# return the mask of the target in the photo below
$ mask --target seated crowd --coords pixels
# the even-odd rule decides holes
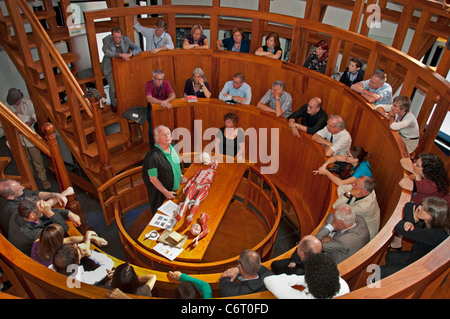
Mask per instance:
[[[325,222],[315,235],[305,235],[290,258],[273,261],[269,269],[261,264],[261,257],[257,252],[249,249],[241,253],[237,266],[224,271],[220,277],[220,293],[222,297],[241,295],[269,290],[276,298],[332,298],[349,292],[349,285],[340,277],[337,265],[354,254],[377,235],[380,225],[380,211],[375,192],[375,181],[369,161],[370,153],[361,146],[352,144],[352,138],[345,127],[345,120],[338,114],[327,115],[318,96],[312,98],[294,112],[292,99],[283,81],[277,80],[259,100],[255,107],[278,117],[284,117],[294,136],[300,136],[299,131],[310,133],[313,141],[323,146],[326,162],[312,173],[327,176],[337,187],[337,199],[332,205],[333,210],[325,217]],[[67,237],[68,221],[80,226],[80,218],[70,210],[55,208],[57,204],[65,207],[68,196],[73,195],[73,189],[69,188],[60,193],[26,191],[16,180],[4,179],[0,181],[0,222],[2,231],[13,245],[30,257],[49,268],[85,283],[109,288],[108,298],[128,298],[127,293],[150,296],[156,281],[156,275],[137,276],[132,266],[125,263],[113,270],[115,264],[107,255],[90,249],[91,242],[99,246],[107,245],[106,241],[90,230],[83,236]],[[450,233],[450,222],[448,210],[450,202],[448,175],[441,159],[431,154],[419,154],[418,160],[403,159],[401,163],[404,169],[413,174],[399,182],[402,188],[412,191],[411,201],[405,205],[403,218],[394,229],[396,234],[415,241],[410,251],[389,251],[381,273],[385,277],[421,258],[447,238]],[[376,111],[389,119],[390,128],[399,131],[410,154],[417,148],[419,132],[416,119],[410,110],[411,100],[405,96],[392,97],[392,89],[384,73],[377,72],[369,80],[363,81],[363,60],[353,57],[339,80],[374,105]],[[164,71],[156,69],[143,89],[148,103],[147,118],[151,124],[152,103],[170,109],[176,95],[171,83],[164,79]],[[239,120],[236,114],[230,112],[224,116],[224,125],[217,134],[216,151],[239,158],[244,148],[243,131],[236,126]],[[212,290],[208,283],[178,271],[170,271],[167,277],[180,282],[173,294],[177,298],[212,298]],[[153,53],[174,48],[170,35],[165,32],[167,24],[159,19],[154,28],[145,28],[134,16],[134,28],[146,38],[146,50]],[[236,73],[231,80],[226,82],[218,97],[222,101],[247,105],[251,103],[252,91],[243,73]],[[104,44],[105,58],[101,65],[115,56],[127,59],[140,52],[116,27]],[[196,67],[185,83],[184,97],[210,98],[212,94],[204,70]],[[179,164],[170,147],[170,132],[160,125],[154,129],[150,125],[149,134],[150,144],[161,150],[151,152],[149,158],[158,152],[172,158],[171,166]],[[329,50],[328,42],[321,40],[303,66],[325,74]],[[216,48],[249,53],[250,45],[244,38],[243,30],[235,28],[229,38],[217,41]],[[278,34],[270,33],[265,40],[265,45],[256,50],[255,55],[281,60],[282,51]],[[201,26],[196,23],[183,43],[183,49],[207,49],[209,44]],[[143,174],[163,195],[160,200],[170,199],[175,189],[167,189],[157,179],[163,175],[150,175],[157,160],[147,160]],[[170,180],[170,187],[183,182],[182,174],[177,181]],[[113,88],[112,78],[105,75],[109,84]],[[110,88],[110,97],[114,100],[114,90]],[[299,285],[305,288],[301,291],[292,287]]]

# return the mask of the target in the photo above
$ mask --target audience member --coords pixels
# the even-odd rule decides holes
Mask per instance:
[[[99,283],[109,275],[114,266],[113,260],[105,254],[94,251],[84,249],[74,244],[64,244],[57,249],[53,258],[53,264],[49,266],[49,268],[83,283],[94,285]],[[88,261],[85,264],[94,264],[95,266],[88,269],[81,264],[81,259],[87,257]]]
[[[204,72],[201,68],[195,68],[192,73],[191,78],[187,79],[185,84],[184,93],[185,99],[187,96],[194,95],[198,98],[211,98],[210,86],[207,80],[206,76]]]
[[[203,29],[201,25],[199,24],[194,24],[191,29],[191,33],[187,36],[185,38],[182,45],[183,49],[208,49],[209,47],[208,41],[207,37],[203,34]]]
[[[222,40],[218,40],[216,45],[217,49],[221,50],[224,46],[228,51],[241,52],[249,53],[250,49],[250,43],[249,43],[245,40],[244,39],[244,32],[241,28],[235,27],[231,32],[231,36],[230,38],[226,38]]]
[[[368,228],[371,240],[378,232],[380,224],[380,211],[375,192],[375,182],[373,178],[364,175],[359,177],[350,185],[342,185],[337,188],[338,198],[333,204],[333,208],[335,208],[341,204],[348,204],[356,214],[364,217]]]
[[[259,48],[255,51],[255,55],[268,57],[274,59],[281,59],[282,57],[282,49],[281,49],[279,36],[276,32],[272,32],[267,35],[267,36],[265,40],[265,45]]]
[[[129,61],[132,56],[139,54],[142,50],[127,37],[122,35],[122,30],[118,27],[116,27],[111,30],[111,34],[102,39],[103,44],[102,49],[104,56],[102,60],[101,67],[102,72],[106,80],[109,85],[109,94],[111,105],[111,109],[115,112],[117,112],[117,108],[115,94],[115,90],[113,74],[112,69],[111,58],[121,58],[126,61]]]
[[[31,100],[25,98],[22,92],[18,89],[14,88],[9,88],[6,99],[7,103],[13,108],[12,111],[24,122],[33,129],[37,120],[34,106]],[[32,162],[41,181],[43,189],[47,190],[51,188],[51,183],[47,180],[47,176],[42,155],[39,149],[35,145],[22,135],[20,135],[21,142],[24,148],[28,160]],[[8,148],[10,144],[7,142]]]
[[[312,136],[312,140],[324,146],[325,154],[327,157],[335,155],[345,155],[349,149],[351,145],[352,139],[349,133],[345,128],[345,121],[341,116],[337,115],[331,115],[329,118],[325,127],[318,131]]]
[[[142,296],[152,297],[152,290],[157,280],[156,275],[152,274],[142,275],[144,276],[138,276],[135,271],[133,267],[128,263],[123,263],[115,268],[114,272],[111,279],[104,287],[112,290],[106,294],[106,298],[117,299],[125,299],[132,298],[124,294],[132,294]]]
[[[210,285],[206,282],[202,280],[192,277],[179,271],[169,271],[168,273],[169,277],[175,280],[179,280],[181,283],[186,282],[190,282],[200,291],[202,295],[202,298],[207,299],[211,298],[213,297],[212,292]],[[178,288],[179,293],[178,298],[181,299],[193,299],[191,298],[186,298],[187,294],[183,293],[182,292],[186,290],[187,284],[186,286],[182,285],[182,286],[179,290]]]
[[[35,196],[48,202],[52,207],[58,204],[64,207],[67,203],[67,196],[73,195],[74,191],[72,187],[69,187],[60,193],[56,193],[37,191],[31,191],[26,189],[16,180],[7,178],[0,180],[0,224],[7,235],[9,232],[9,223],[12,215],[17,212],[17,210],[19,203],[24,197],[31,196]],[[54,208],[55,211],[59,211],[77,227],[81,226],[80,218],[78,215],[68,210]]]
[[[446,199],[450,206],[449,183],[448,174],[445,168],[445,165],[441,158],[431,153],[421,153],[414,162],[408,158],[404,158],[400,160],[400,163],[404,169],[412,174],[402,179],[399,184],[404,189],[411,191],[412,193],[411,201],[416,204],[421,205],[425,198],[431,196],[435,196]]]
[[[215,144],[215,148],[216,152],[232,157],[241,158],[245,150],[245,137],[244,133],[242,129],[235,127],[239,120],[239,117],[234,113],[228,113],[224,115],[224,122],[225,126],[219,129],[216,135]]]
[[[351,89],[358,93],[360,93],[368,102],[372,103],[376,106],[382,104],[392,104],[392,87],[386,82],[387,78],[386,74],[382,72],[377,72],[368,80],[359,82],[351,86]]]
[[[99,246],[104,246],[108,244],[107,241],[100,237],[93,231],[88,230],[84,236],[76,236],[64,237],[64,229],[58,224],[50,224],[41,231],[39,239],[34,242],[31,251],[31,258],[47,267],[52,264],[53,257],[56,250],[63,244],[73,244],[86,243],[87,238],[88,239]]]
[[[370,165],[367,159],[372,155],[366,151],[360,146],[352,145],[345,155],[336,155],[332,156],[317,170],[313,171],[314,174],[326,175],[331,181],[337,185],[348,185],[354,183],[356,179],[363,175],[372,177]],[[327,168],[329,164],[335,164],[331,167]],[[337,176],[332,173],[334,173],[339,174]]]
[[[419,126],[416,118],[410,110],[411,102],[407,96],[401,95],[394,98],[392,105],[379,105],[375,110],[389,120],[390,128],[398,131],[404,142],[407,150],[409,154],[413,153],[417,147],[419,142]]]
[[[225,271],[220,278],[220,291],[222,297],[226,297],[242,295],[258,292],[265,291],[266,289],[263,281],[265,277],[272,275],[271,271],[261,264],[260,255],[255,251],[247,249],[240,255],[237,267],[231,268]]]
[[[364,76],[365,72],[362,68],[364,64],[363,60],[359,58],[351,58],[348,66],[344,72],[339,80],[342,83],[350,87],[354,84],[363,81]]]
[[[134,15],[133,20],[134,25],[133,26],[136,31],[142,34],[145,39],[146,45],[146,51],[149,51],[154,54],[162,51],[175,49],[173,44],[171,36],[166,32],[167,24],[165,20],[158,20],[156,23],[155,28],[149,28],[141,26],[136,15],[135,17]]]
[[[39,199],[37,196],[28,196],[23,198],[22,198],[18,205],[17,212],[12,215],[10,220],[8,238],[13,245],[27,255],[31,257],[31,249],[34,242],[40,238],[41,231],[48,225],[53,223],[58,224],[63,228],[65,234],[70,228],[64,219],[67,215],[63,216],[59,211],[53,211],[49,203]]]
[[[314,135],[318,131],[326,126],[327,120],[327,116],[326,112],[322,110],[322,100],[318,97],[312,97],[308,103],[304,105],[299,109],[291,114],[288,118],[288,124],[292,131],[293,135],[299,137],[299,131],[305,132],[309,134]],[[301,118],[301,122],[297,124],[298,118]]]
[[[341,204],[336,207],[335,210],[328,215],[324,224],[319,230],[316,235],[317,238],[322,241],[323,248],[323,252],[333,258],[334,261],[338,264],[351,256],[369,242],[370,238],[369,231],[365,220],[362,216],[356,215],[352,208],[346,204]]]
[[[142,174],[144,183],[146,185],[151,211],[152,209],[153,215],[166,199],[174,199],[181,183],[183,184],[188,181],[181,173],[180,159],[176,150],[172,145],[172,137],[170,129],[164,125],[160,125],[155,128],[154,133],[156,142],[154,147],[146,154],[143,163]]]
[[[276,117],[282,116],[288,118],[292,113],[292,98],[290,94],[285,91],[285,83],[279,80],[272,83],[272,88],[268,90],[264,96],[261,99],[256,106],[260,109],[264,111],[275,113]],[[269,106],[265,105],[269,102]]]
[[[310,255],[306,258],[304,264],[305,270],[304,275],[290,275],[284,274],[266,277],[264,280],[265,285],[270,292],[278,299],[330,299],[350,292],[349,286],[339,275],[339,271],[335,261],[330,257],[322,253]],[[292,287],[295,286],[302,286],[306,289],[299,290]]]
[[[252,95],[251,88],[245,81],[245,75],[241,73],[237,73],[233,76],[233,80],[226,82],[222,90],[219,95],[219,99],[223,101],[234,101],[237,103],[246,104],[250,104]]]
[[[404,210],[404,218],[395,226],[394,230],[397,234],[413,241],[414,242],[410,251],[388,251],[386,255],[386,265],[381,266],[381,278],[384,278],[413,263],[421,258],[434,249],[448,237],[450,233],[450,222],[447,203],[444,199],[432,196],[425,199],[422,205],[411,203],[406,203]]]
[[[149,124],[149,144],[152,145],[154,144],[154,140],[152,123],[151,116],[152,108],[152,104],[159,104],[163,108],[171,109],[172,107],[170,102],[174,100],[176,96],[174,89],[169,81],[164,79],[164,73],[161,69],[157,69],[153,71],[152,77],[152,81],[148,81],[145,86],[145,93],[148,104],[147,105],[147,120]]]
[[[192,282],[190,281],[183,281],[177,286],[174,292],[175,298],[178,299],[203,299],[204,297],[201,290]]]
[[[271,268],[274,274],[280,274],[285,273],[289,275],[293,274],[298,275],[304,275],[304,269],[303,260],[312,254],[317,254],[322,252],[322,242],[315,237],[311,235],[305,235],[300,241],[298,245],[296,250],[289,259],[284,259],[273,261],[271,265]]]
[[[328,59],[329,49],[329,43],[323,40],[321,40],[315,45],[315,49],[309,56],[306,60],[303,66],[312,70],[317,71],[323,74],[325,73]]]

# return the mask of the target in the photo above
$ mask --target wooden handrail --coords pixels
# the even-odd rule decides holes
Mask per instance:
[[[83,96],[83,92],[77,81],[74,76],[70,71],[67,65],[61,55],[56,48],[41,24],[38,20],[28,4],[25,0],[15,0],[27,18],[33,29],[34,35],[39,37],[46,48],[56,63],[63,76],[67,79],[66,83],[70,86],[71,90],[76,94],[78,101],[91,119],[93,117],[92,110],[88,101]]]
[[[326,35],[325,37],[332,38],[335,44],[345,41],[346,45],[353,44],[370,52],[367,63],[365,76],[366,80],[380,67],[380,63],[387,63],[384,68],[389,69],[393,66],[399,66],[408,71],[404,74],[396,71],[395,76],[403,79],[402,94],[411,94],[414,88],[418,88],[427,94],[427,99],[420,111],[418,118],[430,114],[435,102],[442,99],[450,102],[450,83],[443,77],[415,59],[400,51],[360,34],[342,29],[313,20],[296,18],[273,13],[242,9],[211,6],[203,6],[164,5],[160,6],[150,6],[126,8],[115,8],[86,12],[85,17],[94,75],[100,79],[100,64],[95,54],[98,50],[95,38],[95,19],[124,17],[129,20],[133,15],[148,14],[174,15],[179,14],[198,14],[199,10],[205,15],[210,15],[210,21],[211,39],[217,38],[218,26],[211,26],[212,22],[221,24],[219,17],[223,16],[254,20],[259,23],[261,21],[277,23],[283,25],[292,26],[290,39],[300,39],[299,35],[303,30],[308,33]],[[429,133],[420,140],[418,150],[425,152],[430,151],[430,141],[434,140],[444,119],[439,112],[434,112],[431,123],[438,128],[433,129],[428,126]],[[338,54],[332,54],[328,62],[327,75],[331,75],[336,64]],[[443,108],[442,112],[447,112],[449,108],[448,103],[438,103],[437,108]],[[437,10],[437,6],[430,6],[422,4],[419,7],[425,10]],[[302,42],[299,52],[303,54],[310,54],[305,51],[306,43]],[[301,65],[307,56],[302,56],[293,62]],[[297,52],[296,45],[291,45],[292,52]],[[450,15],[441,11],[440,16],[446,17]],[[129,34],[129,38],[134,38],[134,34]],[[252,38],[252,42],[261,40]],[[289,65],[284,61],[282,65]],[[305,42],[308,37],[304,37]]]
[[[132,238],[128,234],[122,222],[122,215],[143,201],[135,195],[139,192],[135,184],[133,188],[133,203],[128,207],[123,207],[127,200],[122,201],[122,196],[132,189],[123,182],[128,179],[133,180],[132,176],[135,175],[141,176],[142,172],[142,167],[137,167],[114,177],[98,189],[99,193],[99,198],[103,209],[105,209],[105,204],[113,207],[116,222],[119,229],[120,236],[125,240],[126,244],[139,254],[159,264],[165,265],[175,269],[182,269],[200,272],[208,272],[209,269],[224,269],[236,263],[239,256],[235,256],[221,261],[202,263],[202,264],[176,261],[168,261],[166,258],[150,252],[139,244]],[[258,174],[261,178],[261,186],[263,181],[269,186],[277,202],[276,213],[274,223],[277,226],[281,218],[281,203],[280,198],[274,184],[270,180],[264,176],[259,174],[253,167],[248,167],[251,171]],[[269,233],[252,249],[256,251],[262,250],[274,237],[277,231],[277,227],[271,226]],[[122,188],[122,192],[118,191],[114,194],[110,194],[110,198],[105,198],[104,193],[112,187],[116,189]],[[141,183],[137,186],[145,190],[145,185]],[[146,200],[146,191],[144,197]]]
[[[30,127],[25,123],[13,112],[2,102],[0,100],[0,116],[7,120],[9,122],[26,138],[31,142],[41,151],[47,156],[51,156],[48,146],[43,138],[39,135]]]

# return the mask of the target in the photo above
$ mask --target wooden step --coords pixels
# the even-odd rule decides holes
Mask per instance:
[[[45,11],[33,11],[35,15],[38,20],[42,20],[54,18],[56,17],[56,12],[52,9],[53,10]],[[6,25],[7,26],[12,26],[11,16],[2,16],[4,17],[0,17],[0,23],[2,23]],[[19,16],[21,16],[21,20],[25,23],[29,22],[28,18],[23,13]]]
[[[67,41],[71,40],[70,39],[70,35],[68,31],[67,27],[59,27],[54,30],[48,31],[47,32],[47,33],[49,37],[52,42]],[[28,39],[29,47],[30,49],[36,46],[35,40],[32,32],[26,34]],[[14,47],[12,48],[17,48],[19,47],[16,39],[16,36],[12,36],[11,39],[5,39],[5,42],[7,42],[9,46]]]
[[[105,108],[102,112],[102,121],[103,127],[106,127],[115,123],[120,122],[121,118],[118,114],[111,111],[110,108]],[[83,124],[84,132],[86,136],[92,134],[95,130],[95,128],[92,119],[86,116],[84,116],[83,120]],[[75,134],[75,129],[72,121],[68,121],[66,128],[65,126],[65,131],[66,131],[70,134]],[[69,112],[70,114],[70,109]]]
[[[127,147],[126,145],[127,145],[130,139],[130,135],[128,134],[123,133],[119,131],[119,132],[114,133],[107,136],[106,137],[106,141],[108,149],[111,150],[119,146],[123,146],[125,151]],[[99,155],[98,150],[97,141],[94,142],[88,145],[87,149],[83,152],[83,154],[93,159]]]

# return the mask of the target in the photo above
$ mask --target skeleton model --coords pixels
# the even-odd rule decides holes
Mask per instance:
[[[176,220],[179,221],[187,210],[189,206],[193,204],[193,206],[189,214],[186,218],[186,225],[190,225],[192,221],[194,216],[198,210],[201,201],[202,201],[206,198],[208,194],[210,189],[210,185],[214,180],[218,163],[214,160],[210,160],[209,156],[203,155],[204,162],[211,166],[207,169],[199,169],[192,178],[191,178],[183,189],[186,195],[185,201],[181,203],[179,211],[175,216]]]

